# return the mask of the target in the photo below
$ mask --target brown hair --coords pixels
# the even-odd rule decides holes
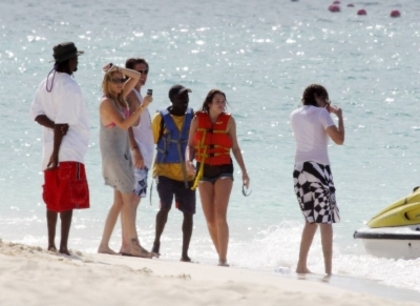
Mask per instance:
[[[227,102],[225,93],[218,89],[211,89],[207,95],[202,105],[202,109],[201,110],[205,112],[209,112],[209,104],[211,104],[213,99],[216,94],[220,94],[224,96],[227,105]]]
[[[120,107],[127,108],[128,104],[123,97],[122,92],[118,94],[113,93],[111,90],[110,83],[113,78],[114,78],[116,74],[121,74],[119,71],[115,70],[105,74],[102,84],[102,88],[103,92],[107,98],[111,99],[117,103],[117,105],[122,106]]]
[[[146,66],[149,71],[149,66],[146,60],[142,58],[130,58],[126,60],[125,67],[129,69],[134,69],[134,66],[137,64],[142,64],[146,65]]]
[[[329,97],[327,90],[321,85],[317,84],[311,84],[304,90],[303,95],[301,100],[302,100],[303,105],[309,105],[318,106],[318,105],[315,99],[315,96],[322,98],[328,99]]]

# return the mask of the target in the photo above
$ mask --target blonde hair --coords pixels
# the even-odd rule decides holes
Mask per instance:
[[[121,73],[117,71],[112,71],[110,72],[105,74],[102,84],[102,90],[106,97],[116,102],[118,106],[120,106],[123,108],[128,108],[128,104],[124,98],[122,92],[117,94],[113,92],[112,92],[110,84],[112,79],[115,78],[116,73],[121,75]]]

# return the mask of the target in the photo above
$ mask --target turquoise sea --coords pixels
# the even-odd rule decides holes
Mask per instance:
[[[289,113],[300,105],[300,97],[305,87],[313,82],[323,84],[329,91],[331,100],[343,109],[347,138],[343,146],[331,145],[329,149],[342,221],[334,227],[334,274],[370,279],[386,285],[420,292],[420,260],[394,260],[372,257],[366,253],[360,241],[353,240],[353,233],[386,205],[410,193],[413,187],[419,185],[420,153],[420,124],[418,119],[420,96],[420,2],[416,0],[355,1],[353,8],[346,6],[351,1],[341,1],[341,13],[328,12],[330,1],[244,0],[121,1],[101,0],[13,1],[0,0],[0,109],[2,124],[0,131],[0,237],[5,240],[46,247],[45,209],[41,196],[42,175],[41,170],[41,127],[30,120],[29,110],[36,88],[52,67],[52,46],[63,41],[73,41],[85,54],[79,58],[79,70],[74,74],[86,97],[90,120],[91,136],[86,162],[91,194],[91,209],[75,213],[70,238],[70,249],[94,253],[100,240],[105,218],[112,201],[112,190],[103,184],[98,138],[98,104],[101,94],[102,66],[109,62],[123,64],[128,57],[144,57],[151,64],[148,82],[143,90],[154,89],[154,102],[150,107],[152,113],[168,104],[167,92],[172,85],[178,83],[191,88],[190,105],[198,109],[209,89],[218,88],[226,92],[230,110],[236,119],[240,144],[251,179],[252,196],[244,198],[241,193],[240,174],[235,172],[235,182],[229,209],[230,243],[228,258],[232,265],[270,271],[279,266],[295,270],[303,221],[294,193],[292,176],[295,145],[289,122]],[[199,202],[189,255],[201,263],[216,264],[217,258],[210,240]],[[181,214],[173,208],[162,241],[162,258],[178,261],[181,250]],[[139,207],[137,225],[142,244],[150,249],[154,235],[154,221],[158,206],[158,195],[153,190],[152,203],[146,198]],[[323,272],[321,247],[318,235],[310,252],[309,267],[318,274]],[[122,234],[119,227],[112,240],[112,247],[118,249]],[[401,18],[389,18],[392,9],[400,10]],[[367,16],[357,16],[356,10],[366,8]]]

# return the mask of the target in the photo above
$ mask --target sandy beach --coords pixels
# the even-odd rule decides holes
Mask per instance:
[[[385,305],[420,305],[412,300],[396,300],[358,291],[357,280],[346,280],[348,289],[341,288],[324,281],[322,276],[313,275],[302,280],[292,274],[287,276],[261,271],[231,267],[227,268],[200,264],[145,259],[97,254],[84,254],[78,251],[72,250],[72,256],[66,256],[51,252],[39,247],[0,241],[0,280],[1,284],[0,305],[137,305],[141,304],[156,305],[237,305]]]

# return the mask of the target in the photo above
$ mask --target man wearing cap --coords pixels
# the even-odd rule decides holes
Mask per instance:
[[[53,47],[54,67],[38,87],[30,111],[31,117],[39,124],[43,126],[43,153],[42,168],[44,172],[43,198],[47,208],[48,250],[56,251],[55,240],[56,227],[58,214],[60,214],[61,226],[61,239],[59,253],[70,255],[67,244],[71,225],[73,209],[89,208],[89,193],[84,164],[84,157],[87,151],[89,136],[89,129],[86,106],[80,87],[72,77],[74,71],[77,71],[78,57],[84,51],[78,51],[73,42],[64,42]]]
[[[152,121],[152,129],[155,143],[157,144],[157,152],[153,168],[153,177],[156,178],[158,192],[160,200],[160,209],[156,217],[155,239],[152,251],[159,255],[160,245],[160,238],[163,232],[174,197],[176,207],[183,212],[184,219],[182,227],[183,239],[181,261],[191,261],[188,255],[188,251],[193,229],[193,214],[195,214],[196,198],[195,191],[191,190],[194,176],[188,175],[185,167],[184,156],[188,138],[191,121],[194,115],[193,110],[188,107],[189,102],[189,98],[188,94],[191,90],[181,85],[173,85],[169,91],[170,106],[157,112]]]

